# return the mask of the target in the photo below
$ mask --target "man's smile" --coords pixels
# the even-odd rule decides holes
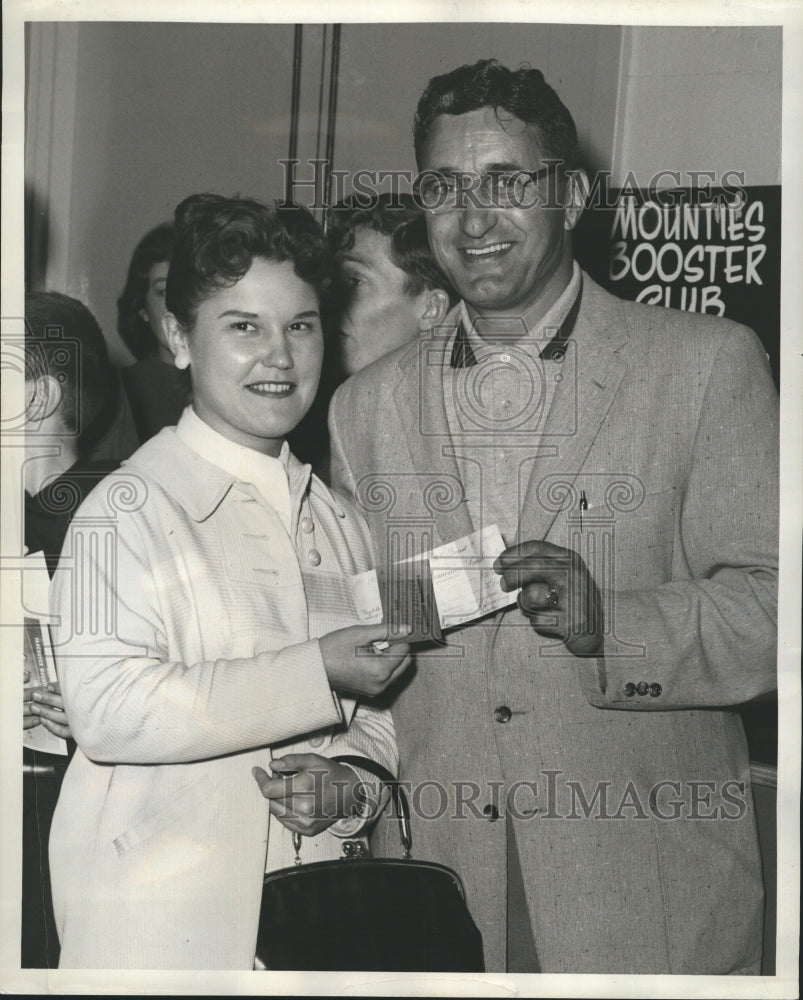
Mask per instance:
[[[474,260],[485,259],[498,256],[506,252],[513,246],[513,242],[498,242],[481,247],[468,247],[460,249],[461,254]]]

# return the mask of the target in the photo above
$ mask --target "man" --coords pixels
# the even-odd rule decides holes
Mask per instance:
[[[436,264],[428,245],[425,221],[411,194],[380,194],[365,208],[355,197],[334,207],[328,219],[327,229],[336,263],[331,302],[338,314],[334,318],[339,336],[339,359],[342,374],[352,375],[380,357],[412,341],[440,324],[457,298],[448,281]]]
[[[49,573],[53,575],[70,520],[87,493],[117,464],[111,461],[89,462],[87,454],[106,429],[118,402],[116,373],[110,363],[103,334],[89,310],[81,302],[59,293],[38,292],[25,295],[25,411],[27,452],[23,475],[25,492],[24,536],[27,553],[43,552]],[[69,757],[24,748],[22,967],[58,967],[59,943],[52,912],[48,856],[49,827]],[[46,689],[25,686],[23,708],[23,728],[33,729],[41,725],[58,737],[69,739],[68,748],[74,748],[57,682]]]
[[[577,166],[577,138],[571,116],[537,69],[513,72],[488,59],[429,81],[414,122],[420,187],[433,254],[463,298],[448,333],[396,352],[343,384],[333,399],[330,420],[334,485],[355,495],[369,517],[379,559],[398,560],[496,523],[508,547],[495,563],[507,592],[522,588],[512,608],[446,633],[444,646],[423,649],[392,703],[404,778],[418,791],[413,833],[416,856],[452,865],[465,879],[468,903],[482,932],[488,971],[715,974],[759,972],[763,890],[743,728],[735,707],[775,685],[777,573],[777,401],[765,355],[752,332],[731,322],[619,301],[599,288],[573,262],[571,236],[582,210],[588,180]]]

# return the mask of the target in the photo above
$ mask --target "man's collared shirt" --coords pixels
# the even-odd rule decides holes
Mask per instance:
[[[581,290],[582,274],[576,261],[569,283],[547,314],[540,321],[526,312],[521,318],[521,337],[493,344],[483,338],[483,330],[492,333],[492,323],[479,317],[472,322],[464,301],[456,308],[457,328],[446,350],[448,358],[461,328],[467,355],[477,362],[458,367],[444,366],[442,372],[445,412],[470,515],[475,528],[497,523],[508,546],[518,535],[519,500],[528,482],[534,448],[543,432],[557,384],[562,377],[562,351],[549,351],[542,357],[543,348],[558,334],[564,339],[570,334],[574,308]]]

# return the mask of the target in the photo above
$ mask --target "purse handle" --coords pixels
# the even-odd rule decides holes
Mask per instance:
[[[399,823],[400,840],[403,850],[403,859],[409,859],[411,855],[412,840],[409,805],[406,794],[400,783],[388,769],[371,759],[356,755],[337,755],[334,760],[360,768],[373,774],[381,780],[390,790]]]

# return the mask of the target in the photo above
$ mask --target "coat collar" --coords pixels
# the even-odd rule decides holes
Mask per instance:
[[[192,451],[177,436],[172,426],[162,430],[147,442],[123,463],[123,467],[135,473],[141,472],[172,496],[194,521],[205,521],[218,507],[231,489],[243,481]],[[303,464],[290,452],[287,466],[293,524],[297,523],[300,507],[307,490],[325,503],[340,517],[345,517],[345,512],[330,490],[312,473],[309,465]]]
[[[540,457],[534,461],[521,509],[518,541],[545,538],[562,505],[553,503],[548,495],[550,484],[560,484],[560,492],[570,491],[619,389],[628,367],[626,347],[631,335],[622,302],[605,291],[584,273],[583,300],[571,340],[567,345],[562,382],[557,387],[544,429],[543,440],[545,447]]]

